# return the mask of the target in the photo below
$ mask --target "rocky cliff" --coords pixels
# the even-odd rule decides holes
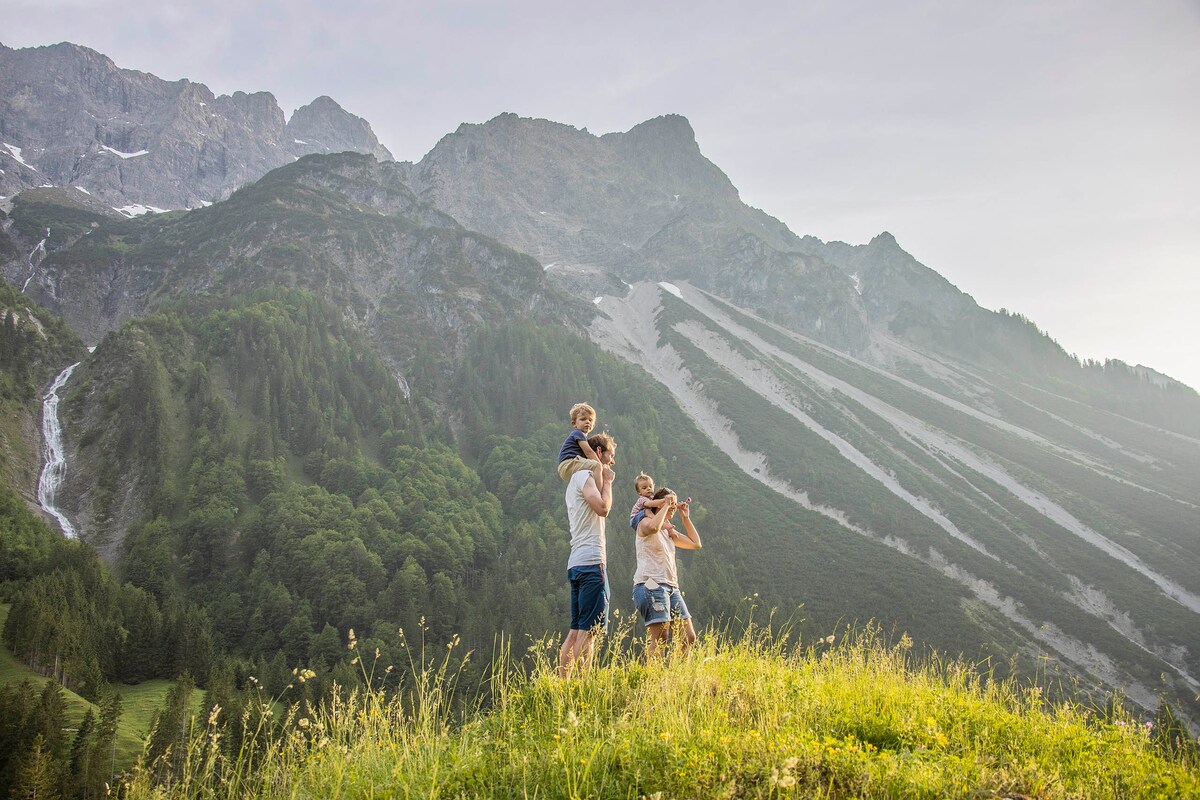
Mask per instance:
[[[306,153],[352,150],[388,160],[392,158],[365,122],[324,96],[296,112],[289,123],[269,91],[216,96],[204,85],[187,80],[166,81],[144,72],[118,68],[108,57],[84,47],[66,43],[50,46],[15,50],[0,45],[0,196],[10,197],[23,189],[48,185],[78,187],[113,207],[136,213],[147,208],[172,209],[197,207],[227,197],[233,190]]]
[[[409,181],[420,197],[448,211],[464,224],[532,254],[575,291],[601,290],[613,284],[612,276],[631,283],[641,279],[687,280],[756,309],[769,318],[842,348],[859,351],[868,341],[867,317],[849,277],[819,257],[799,251],[799,239],[779,221],[741,202],[738,191],[723,172],[702,154],[690,123],[678,114],[645,121],[627,132],[597,136],[566,125],[504,114],[482,125],[462,125],[409,170]]]

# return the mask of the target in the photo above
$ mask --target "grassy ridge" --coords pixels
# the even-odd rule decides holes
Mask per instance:
[[[537,666],[494,679],[489,708],[457,713],[452,697],[457,677],[445,668],[411,666],[408,694],[399,700],[362,690],[324,709],[293,707],[279,735],[261,750],[243,745],[239,756],[225,755],[215,726],[196,732],[185,769],[170,784],[154,786],[149,770],[137,774],[129,787],[129,798],[567,797],[855,797],[1013,797],[1076,798],[1200,796],[1200,772],[1193,754],[1168,754],[1155,744],[1154,730],[1118,709],[1102,716],[1081,706],[1047,703],[1040,690],[1008,681],[991,681],[970,665],[914,656],[909,639],[887,644],[871,629],[804,647],[789,647],[755,629],[736,642],[719,635],[707,637],[693,652],[648,665],[629,652],[630,628],[619,629],[591,673],[565,682],[554,674],[555,647],[543,641],[529,648]]]

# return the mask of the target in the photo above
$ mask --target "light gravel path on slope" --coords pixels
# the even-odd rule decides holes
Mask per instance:
[[[828,390],[840,391],[889,422],[900,432],[924,443],[928,449],[947,453],[964,465],[998,483],[1038,513],[1152,581],[1165,596],[1200,615],[1200,597],[1152,568],[1131,551],[1094,530],[1045,495],[1021,483],[1000,466],[981,456],[961,441],[942,431],[935,429],[846,382],[829,375],[761,338],[729,317],[697,291],[689,287],[684,293],[684,299],[730,333],[761,352],[768,354],[799,370]],[[1043,438],[1026,432],[1026,438],[1037,443],[1046,442]],[[1021,430],[1005,422],[1006,427]],[[928,395],[934,393],[919,387]]]
[[[983,545],[962,531],[928,499],[915,495],[904,488],[894,476],[840,436],[830,431],[801,410],[789,397],[789,393],[772,373],[760,363],[747,361],[729,347],[726,341],[700,324],[691,323],[678,326],[677,331],[690,339],[721,367],[734,374],[747,386],[773,405],[787,413],[834,447],[841,456],[881,484],[890,492],[939,526],[955,539],[985,555],[995,558]]]

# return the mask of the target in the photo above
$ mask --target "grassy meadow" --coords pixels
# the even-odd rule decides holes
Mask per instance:
[[[1174,753],[1157,742],[1152,726],[1115,703],[1106,710],[1047,701],[1041,689],[1023,682],[992,680],[971,665],[914,654],[908,637],[888,643],[872,628],[802,646],[787,644],[758,628],[741,637],[706,635],[694,649],[647,665],[631,645],[631,628],[625,620],[609,638],[592,669],[563,681],[556,674],[557,647],[546,641],[532,644],[523,658],[507,657],[513,667],[493,677],[483,702],[464,708],[451,650],[432,658],[421,646],[409,665],[400,667],[405,690],[389,695],[360,686],[326,708],[292,707],[269,737],[265,727],[230,754],[223,744],[219,712],[194,736],[185,763],[169,770],[142,768],[127,787],[129,798],[386,798],[395,797],[612,798],[818,797],[822,798],[1200,798],[1200,773],[1193,748]],[[390,670],[367,654],[360,663],[368,687]],[[154,774],[176,776],[155,783]]]
[[[155,715],[163,707],[167,693],[173,685],[173,681],[158,679],[136,684],[116,684],[115,688],[122,699],[122,713],[118,725],[116,748],[113,758],[115,773],[131,768],[142,753]],[[0,685],[28,681],[39,691],[49,679],[30,669],[22,663],[4,646],[0,643]],[[96,716],[100,711],[97,706],[74,692],[64,688],[63,693],[68,724],[74,729],[90,708]],[[0,603],[0,630],[8,619],[10,605]],[[199,708],[203,701],[204,691],[198,689],[193,692],[194,707]]]

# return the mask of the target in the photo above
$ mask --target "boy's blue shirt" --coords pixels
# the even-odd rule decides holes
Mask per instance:
[[[577,457],[583,458],[584,454],[579,444],[580,441],[586,441],[587,437],[585,433],[577,428],[573,428],[561,448],[559,454],[558,463]]]

